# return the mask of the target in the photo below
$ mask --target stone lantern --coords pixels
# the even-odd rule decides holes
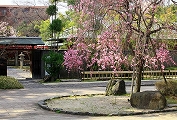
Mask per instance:
[[[19,53],[20,66],[20,70],[21,69],[23,68],[24,60],[24,56],[25,56],[22,51],[20,55]]]

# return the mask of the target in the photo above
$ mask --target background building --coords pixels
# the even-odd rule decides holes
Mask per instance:
[[[45,20],[49,19],[49,17],[46,13],[46,8],[47,10],[48,6],[27,6],[9,5],[0,5],[0,21],[2,22],[6,22],[11,26],[19,33],[16,34],[20,34],[17,36],[27,36],[34,37],[34,36],[38,37],[39,33],[39,32],[34,30],[34,26],[37,24],[39,24],[41,20]]]
[[[19,24],[23,22],[28,23],[35,21],[45,20],[49,18],[50,17],[46,14],[46,10],[48,6],[26,6],[10,5],[0,5],[0,21],[6,22],[10,25],[14,27],[18,26]]]

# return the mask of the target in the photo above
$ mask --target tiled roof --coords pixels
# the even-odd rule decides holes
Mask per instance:
[[[37,37],[0,37],[0,45],[10,45],[8,44],[17,45],[44,45],[44,43],[41,38]]]

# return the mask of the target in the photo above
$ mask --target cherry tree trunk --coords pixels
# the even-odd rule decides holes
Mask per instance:
[[[140,92],[141,84],[142,76],[143,66],[137,66],[136,70],[136,74],[135,87],[134,92],[137,93],[135,92]]]
[[[135,78],[134,76],[135,80],[135,86],[134,93],[140,92],[141,85],[142,75],[142,74],[144,67],[145,62],[144,57],[145,53],[146,45],[147,44],[149,39],[148,35],[145,35],[145,36],[141,34],[138,38],[136,42],[135,57],[135,64],[134,62],[135,66],[134,65],[135,69]]]

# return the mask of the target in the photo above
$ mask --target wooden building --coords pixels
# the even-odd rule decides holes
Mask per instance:
[[[25,55],[25,60],[26,60],[25,64],[30,66],[30,69],[32,74],[32,78],[34,79],[43,78],[45,74],[44,66],[44,62],[42,61],[42,57],[45,52],[46,47],[44,46],[44,42],[38,37],[0,37],[0,52],[1,56],[0,57],[5,59],[6,61],[7,59],[6,68],[10,61],[14,65],[19,65],[19,55],[22,51]],[[4,68],[0,68],[3,72],[4,70]],[[41,46],[38,46],[39,45]]]

